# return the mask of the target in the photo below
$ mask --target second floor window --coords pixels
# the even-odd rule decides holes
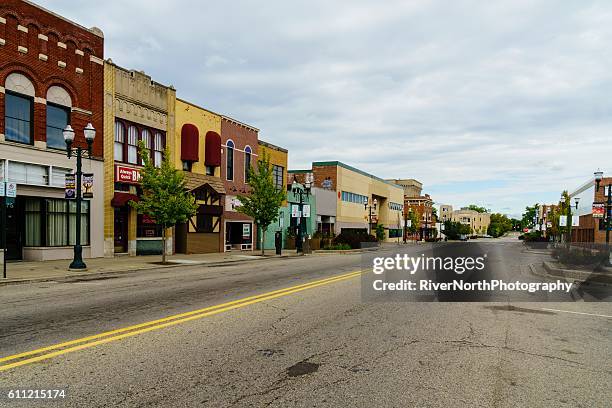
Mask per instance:
[[[227,155],[226,159],[227,171],[226,176],[227,180],[233,180],[234,154],[234,144],[231,140],[227,142]]]
[[[245,182],[248,182],[248,177],[249,171],[251,164],[251,156],[252,152],[250,147],[248,145],[245,149],[245,154],[244,173],[245,171],[244,178]]]
[[[114,160],[122,162],[124,161],[124,153],[125,133],[125,129],[122,123],[116,121],[115,126]]]
[[[128,128],[127,152],[127,163],[137,164],[138,152],[137,146],[138,142],[138,130],[136,126],[130,125]]]
[[[149,154],[151,154],[152,148],[152,140],[150,131],[144,128],[141,132],[141,139],[144,144],[145,148],[149,151]],[[144,166],[144,162],[143,157],[140,157],[140,164]]]
[[[165,148],[164,143],[165,142],[164,137],[160,132],[156,132],[155,135],[153,147],[153,162],[156,167],[161,167],[163,159],[163,153]]]
[[[32,112],[33,108],[33,101],[31,97],[11,92],[6,92],[5,97],[5,134],[6,140],[22,143],[33,144]]]
[[[273,178],[275,186],[278,189],[283,189],[284,187],[284,183],[283,176],[284,170],[283,166],[273,165]]]
[[[65,141],[63,135],[63,129],[70,123],[70,112],[69,108],[49,103],[47,103],[47,120],[46,133],[47,147],[61,149],[65,149],[66,147]]]

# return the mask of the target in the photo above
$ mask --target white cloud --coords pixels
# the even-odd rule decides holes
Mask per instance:
[[[101,27],[105,33],[106,55],[118,64],[150,73],[156,81],[175,85],[180,96],[259,127],[263,139],[289,148],[291,167],[302,168],[314,160],[338,159],[383,177],[416,177],[435,194],[434,200],[459,205],[475,202],[492,204],[493,210],[518,213],[529,203],[555,200],[561,190],[581,184],[599,167],[611,173],[612,133],[612,51],[612,6],[607,1],[569,2],[514,0],[490,2],[404,1],[385,2],[365,1],[254,2],[146,1],[45,1],[41,4],[84,25]]]

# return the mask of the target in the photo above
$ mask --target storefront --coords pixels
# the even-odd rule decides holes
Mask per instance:
[[[146,215],[140,214],[130,205],[131,201],[138,202],[142,191],[139,184],[140,174],[139,168],[122,165],[115,165],[115,176],[114,181],[115,191],[110,203],[114,210],[114,254],[147,255],[161,254],[163,246],[162,233],[162,228]]]
[[[224,246],[225,251],[240,250],[251,250],[255,247],[253,245],[254,239],[254,223],[250,218],[236,211],[236,207],[240,206],[240,202],[236,196],[228,195],[226,198],[226,202],[224,216],[225,245]]]
[[[63,154],[52,152],[46,152],[10,146],[2,146],[2,154],[16,159],[0,159],[0,179],[17,183],[17,196],[7,207],[6,237],[7,259],[39,261],[71,258],[76,240],[76,230],[77,220],[75,199],[65,199],[65,176],[73,172],[70,160]],[[100,216],[94,216],[102,213],[102,161],[86,159],[84,163],[84,169],[94,174],[93,198],[82,201],[81,230],[81,243],[83,247],[83,257],[87,258],[103,256],[103,243],[102,239],[103,223]],[[36,159],[36,163],[29,162]]]

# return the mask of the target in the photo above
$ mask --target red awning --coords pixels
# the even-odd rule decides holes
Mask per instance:
[[[124,192],[115,192],[113,197],[111,201],[111,206],[116,207],[121,207],[125,206],[129,201],[139,202],[139,198],[137,195]]]
[[[205,165],[210,166],[221,166],[221,138],[219,134],[213,131],[209,131],[206,135],[205,140]]]
[[[199,153],[199,133],[198,129],[195,125],[191,124],[183,124],[181,132],[181,160],[186,161],[197,162],[199,159],[198,151]]]

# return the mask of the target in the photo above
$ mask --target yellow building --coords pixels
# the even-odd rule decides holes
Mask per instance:
[[[452,211],[452,221],[461,223],[470,226],[472,234],[481,235],[487,234],[488,229],[490,222],[490,213],[482,213],[466,208],[461,208],[463,209]]]
[[[385,240],[394,240],[401,236],[401,228],[404,197],[403,187],[338,161],[329,162],[314,162],[311,170],[295,170],[290,172],[291,176],[295,176],[297,181],[304,182],[307,174],[312,172],[313,188],[316,198],[317,222],[320,226],[320,230],[325,233],[325,225],[333,226],[333,231],[338,234],[345,230],[357,229],[362,230],[367,230],[374,234],[377,225],[383,225],[385,232]],[[336,195],[324,194],[330,191],[336,191]],[[329,207],[335,205],[335,212]]]
[[[150,76],[141,71],[128,70],[115,65],[109,58],[104,65],[104,183],[105,187],[104,204],[104,255],[109,256],[119,253],[132,255],[161,253],[163,245],[161,228],[155,222],[144,215],[140,215],[129,205],[129,201],[138,201],[141,191],[139,183],[140,170],[143,163],[137,149],[138,142],[143,141],[148,148],[151,159],[156,165],[160,165],[167,145],[172,156],[174,145],[170,142],[174,133],[175,107],[176,92],[172,86],[166,86],[153,81]],[[168,231],[166,252],[171,254],[173,246],[172,233]]]
[[[187,223],[176,225],[175,230],[175,249],[177,253],[206,253],[223,251],[222,228],[225,193],[224,184],[220,177],[221,173],[221,116],[213,112],[183,100],[176,99],[176,121],[172,139],[173,149],[173,160],[177,169],[183,170],[187,188],[194,194],[198,208],[197,213]]]
[[[264,141],[258,139],[258,159],[262,159],[265,155],[269,160],[274,182],[278,189],[282,189],[286,191],[287,187],[288,150]],[[265,249],[275,249],[274,233],[277,231],[283,232],[288,225],[289,217],[287,208],[288,204],[286,199],[279,210],[279,216],[276,222],[269,226],[266,231],[264,246]],[[260,243],[258,240],[257,247],[260,248]],[[258,229],[258,236],[262,232]]]

